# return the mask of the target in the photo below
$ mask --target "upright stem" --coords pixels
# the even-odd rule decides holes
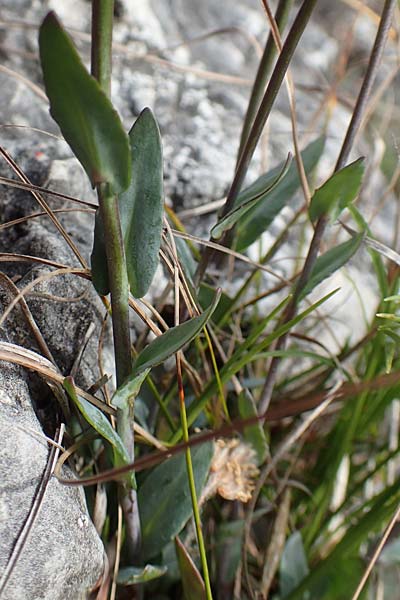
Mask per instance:
[[[108,184],[100,184],[97,189],[98,194],[100,215],[104,226],[104,233],[111,298],[112,317],[117,386],[121,385],[130,374],[132,370],[131,348],[129,324],[129,288],[123,240],[119,216],[118,200]]]
[[[276,47],[272,33],[270,33],[267,39],[266,45],[259,65],[249,101],[247,111],[244,119],[239,148],[238,153],[238,161],[245,145],[249,137],[249,133],[252,126],[262,99],[267,81],[272,67],[273,61],[276,55]],[[287,22],[288,16],[294,0],[279,0],[275,15],[275,20],[277,24],[279,31],[282,32]]]
[[[220,216],[225,216],[233,207],[243,184],[249,166],[260,138],[277,96],[294,53],[318,0],[304,0],[299,10],[283,46],[263,97],[238,160],[235,175]],[[196,274],[196,283],[200,282],[204,274],[208,263],[215,252],[207,248],[203,255]],[[228,246],[232,236],[232,231],[227,231],[218,242]]]
[[[109,98],[111,91],[112,35],[114,0],[92,0],[92,35],[91,58],[91,74],[99,83],[102,89]]]
[[[335,172],[344,167],[348,159],[355,138],[359,130],[366,105],[379,67],[397,0],[386,0],[383,8],[381,17],[373,48],[371,52],[367,69],[346,134],[335,168]],[[290,321],[296,313],[298,298],[308,279],[316,261],[321,243],[328,221],[326,216],[322,215],[317,222],[306,260],[300,277],[295,288],[294,295],[283,316],[283,323]],[[280,357],[273,357],[269,370],[259,401],[259,413],[263,415],[267,411],[275,384]],[[286,336],[282,336],[277,342],[276,349],[282,349],[286,341]]]
[[[239,160],[235,176],[228,194],[227,200],[223,210],[223,215],[229,212],[232,208],[241,188],[251,160],[254,154],[255,150],[273,106],[275,100],[283,81],[291,60],[307,24],[318,0],[304,0],[283,46],[261,103],[247,140]]]
[[[110,288],[117,386],[120,386],[131,373],[132,369],[131,347],[129,321],[129,287],[123,238],[119,215],[118,198],[106,182],[97,186],[100,215],[103,223],[109,284]],[[106,95],[110,97],[111,73],[112,32],[114,0],[92,0],[92,34],[91,71]],[[136,492],[131,486],[130,479],[120,484],[120,501],[124,513],[127,545],[129,557],[132,561],[138,558],[140,546],[140,525]],[[133,405],[129,404],[126,408],[117,410],[117,429],[132,462],[134,457]]]

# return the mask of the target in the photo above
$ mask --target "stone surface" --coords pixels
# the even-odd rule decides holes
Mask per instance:
[[[1,596],[5,600],[41,599],[45,600],[80,599],[86,598],[86,591],[93,587],[103,570],[103,546],[88,516],[83,490],[62,485],[53,477],[49,482],[39,514],[32,526],[31,531]],[[0,492],[0,572],[3,573],[13,547],[26,520],[37,492],[41,476],[45,469],[49,450],[40,425],[32,409],[30,391],[20,368],[2,364],[0,371],[0,475],[1,479]],[[64,476],[73,476],[64,468]]]
[[[53,477],[46,491],[41,509],[2,596],[6,600],[18,600],[23,598],[68,600],[72,598],[84,598],[103,572],[103,546],[88,515],[83,489],[63,486]],[[53,435],[61,412],[48,386],[37,376],[11,364],[1,363],[0,374],[0,532],[0,571],[4,572],[11,551],[30,510],[46,465],[49,450],[38,416],[48,435]],[[83,354],[76,379],[87,388],[98,378],[97,359],[97,345],[104,309],[86,280],[69,275],[39,282],[26,297],[31,312],[61,373],[66,375],[70,372],[90,324],[94,322],[96,334],[92,336]],[[0,237],[0,250],[45,257],[71,266],[78,265],[65,242],[48,223],[47,216],[33,222],[3,231]],[[32,149],[21,151],[18,143],[13,148],[20,167],[39,185],[49,178],[56,189],[60,172],[59,165],[48,158],[57,156],[56,148],[48,147],[48,155],[40,154],[35,158]],[[0,331],[0,339],[40,352],[21,310],[16,307]],[[4,222],[31,213],[35,205],[25,192],[3,188],[0,198],[0,207]],[[50,273],[51,268],[25,263],[3,263],[3,270],[22,289],[36,278]],[[78,242],[90,238],[90,230],[84,222],[75,219],[69,228]],[[67,159],[62,176],[83,183],[83,175],[75,162]],[[12,299],[12,294],[0,278],[0,299],[4,308]],[[71,470],[64,468],[64,477],[72,477]],[[87,256],[88,243],[80,245]]]

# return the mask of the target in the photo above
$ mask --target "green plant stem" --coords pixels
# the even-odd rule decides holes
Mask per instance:
[[[131,348],[129,326],[129,286],[126,267],[124,247],[120,223],[117,197],[110,189],[109,184],[99,184],[98,189],[99,207],[101,218],[104,224],[104,232],[108,271],[110,284],[115,357],[117,386],[121,385],[130,374],[132,370]]]
[[[254,120],[237,164],[236,172],[220,216],[225,216],[234,206],[237,197],[241,189],[249,166],[266,123],[268,119],[294,53],[318,0],[304,0],[285,41]],[[203,255],[196,274],[196,282],[201,281],[209,261],[215,252],[207,247]],[[212,240],[227,245],[232,235],[231,229],[219,240]]]
[[[200,514],[197,497],[190,447],[187,447],[185,451],[189,488],[191,496],[193,513],[201,562],[207,600],[212,600],[212,593],[205,547],[202,531]],[[189,442],[188,424],[187,419],[184,395],[182,373],[179,353],[176,358],[178,389],[180,404],[181,428],[182,426],[183,439],[185,443]]]
[[[124,246],[119,214],[118,199],[106,182],[97,186],[100,216],[103,221],[108,274],[110,288],[117,387],[119,387],[132,372],[131,344],[129,322],[129,287]],[[91,71],[106,95],[110,96],[113,12],[114,0],[92,0],[92,34]],[[130,560],[138,560],[140,551],[141,535],[136,490],[132,488],[129,477],[119,485],[120,502],[124,513],[127,549]],[[133,403],[128,403],[127,408],[117,410],[117,430],[132,461],[134,460],[134,432],[133,428],[134,408]]]
[[[396,0],[386,0],[382,12],[378,29],[366,72],[346,134],[335,168],[334,172],[340,170],[346,163],[356,136],[360,128],[361,122],[380,63],[396,5]],[[301,274],[295,288],[293,297],[284,314],[283,322],[291,321],[296,313],[298,298],[308,280],[316,261],[323,236],[329,219],[327,215],[322,215],[317,222],[306,260]],[[270,366],[259,401],[259,414],[265,414],[269,406],[276,380],[280,357],[274,357],[271,362]],[[285,347],[287,335],[278,338],[275,349],[281,350]]]
[[[111,298],[112,317],[117,386],[118,388],[131,373],[132,369],[131,349],[129,323],[129,286],[126,267],[123,241],[120,223],[117,197],[112,192],[108,184],[99,184],[98,189],[98,194],[101,218],[105,224],[104,231],[106,252]],[[131,560],[137,560],[140,546],[140,524],[138,511],[136,490],[132,489],[128,480],[120,484],[120,501],[124,514],[128,552]],[[117,410],[117,430],[126,448],[132,462],[134,458],[134,434],[133,430],[134,408],[130,402],[126,408]]]
[[[92,35],[91,58],[91,74],[96,79],[107,96],[110,97],[111,89],[111,67],[113,13],[114,5],[114,0],[92,0]]]
[[[267,39],[266,45],[259,65],[249,101],[246,114],[244,119],[238,153],[238,162],[244,147],[247,142],[251,128],[254,122],[263,95],[276,53],[276,46],[271,32]],[[279,0],[275,15],[275,20],[278,26],[281,33],[286,25],[290,10],[293,4],[294,0]]]

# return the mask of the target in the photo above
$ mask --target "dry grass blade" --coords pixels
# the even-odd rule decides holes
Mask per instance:
[[[366,235],[363,239],[362,243],[368,246],[395,264],[400,266],[400,254],[395,251],[384,244]],[[341,221],[339,221],[343,228],[354,237],[356,235],[360,232],[358,232]]]
[[[223,253],[233,257],[254,267],[268,273],[281,281],[286,285],[290,285],[289,281],[264,265],[255,261],[253,261],[247,256],[215,242],[209,241],[190,234],[181,232],[172,228],[172,234],[176,237],[189,240]]]
[[[374,10],[361,0],[340,0],[345,4],[352,8],[356,11],[366,16],[376,25],[378,25],[380,20],[380,15],[375,12]],[[389,39],[396,40],[398,36],[396,29],[392,26],[389,31]]]
[[[19,557],[28,539],[29,535],[40,512],[48,485],[55,468],[60,450],[59,447],[61,445],[65,429],[64,423],[61,426],[55,437],[56,445],[52,445],[48,458],[45,470],[27,518],[22,528],[19,533],[8,561],[0,581],[0,597],[5,589],[12,573],[17,563]]]
[[[0,177],[0,185],[6,185],[8,186],[26,190],[32,192],[39,192],[43,194],[47,194],[61,199],[66,200],[80,204],[95,209],[97,208],[97,204],[93,202],[84,201],[75,197],[67,195],[63,193],[58,192],[39,186],[37,186],[29,182],[18,182],[10,178]]]
[[[0,319],[0,327],[4,325],[4,323],[9,315],[13,309],[25,295],[39,283],[44,281],[49,280],[55,277],[64,275],[81,273],[82,271],[79,269],[69,267],[65,268],[64,267],[55,270],[49,273],[43,274],[36,278],[24,287],[14,298],[2,315]]]
[[[295,158],[302,187],[305,200],[308,205],[310,201],[311,195],[300,150],[300,146],[298,136],[298,128],[296,114],[295,88],[290,69],[289,67],[285,76],[285,81],[289,100],[293,143],[295,151]],[[283,46],[278,26],[269,5],[268,0],[261,0],[266,13],[270,25],[273,38],[278,51],[281,52]]]
[[[51,362],[42,356],[30,350],[28,350],[17,345],[6,342],[0,342],[0,359],[9,362],[20,365],[24,367],[32,370],[38,373],[51,382],[57,383],[63,385],[64,377]],[[109,406],[84,390],[76,386],[77,393],[84,398],[99,408],[104,412],[115,415],[116,411],[113,407]]]
[[[279,500],[279,505],[278,510],[274,524],[270,542],[267,551],[263,568],[261,587],[262,598],[268,599],[269,591],[276,573],[278,569],[285,543],[286,537],[286,532],[290,515],[291,493],[291,488],[286,488],[282,496]]]
[[[33,219],[42,217],[47,215],[47,213],[43,212],[32,213],[32,214],[9,221],[0,225],[0,231],[20,224],[25,223]],[[53,209],[53,214],[63,213],[82,212],[92,214],[95,212],[93,209],[75,208],[65,208],[63,209]]]
[[[56,364],[54,359],[36,323],[23,295],[19,300],[19,303],[23,314],[31,330],[40,349],[46,358],[54,364]],[[2,279],[9,292],[15,297],[19,295],[19,290],[10,278],[0,271],[0,283]]]
[[[39,133],[57,140],[65,142],[65,140],[59,135],[54,134],[45,130],[27,125],[17,124],[13,124],[7,123],[9,124],[0,124],[0,129],[8,129],[21,130],[25,134],[26,130]]]
[[[36,85],[31,81],[19,73],[3,65],[0,65],[0,72],[2,72],[9,76],[14,78],[21,82],[34,92],[40,99],[48,103],[47,95]]]
[[[49,266],[54,267],[61,270],[69,270],[69,272],[86,279],[91,279],[91,273],[89,270],[75,269],[61,263],[58,263],[54,261],[43,258],[27,255],[12,253],[0,253],[0,262],[31,262],[35,263]]]
[[[272,404],[266,412],[266,418],[269,422],[276,421],[295,416],[304,412],[311,410],[320,405],[326,396],[326,391],[310,392],[294,399],[288,398],[280,398],[280,402],[276,404]],[[330,390],[329,393],[334,393],[334,401],[344,400],[356,397],[359,394],[367,391],[371,392],[388,388],[398,384],[400,380],[400,372],[394,371],[389,374],[380,375],[371,380],[364,381],[357,383],[345,383],[338,388]]]
[[[355,592],[351,599],[352,600],[358,600],[371,573],[389,537],[400,517],[400,505],[396,510],[387,527],[375,551]]]
[[[41,207],[48,215],[50,219],[77,258],[83,268],[87,268],[88,266],[85,260],[67,232],[55,215],[42,196],[37,191],[30,190],[35,199]],[[4,148],[0,147],[0,153],[13,170],[24,183],[31,185],[31,183],[29,179],[22,170],[6,151]]]

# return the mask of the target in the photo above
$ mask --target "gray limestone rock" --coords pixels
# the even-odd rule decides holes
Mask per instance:
[[[41,509],[2,595],[5,600],[21,600],[25,598],[66,600],[84,598],[104,571],[103,546],[89,517],[82,488],[66,487],[52,477],[47,488]],[[47,384],[36,375],[4,361],[0,369],[0,532],[0,572],[4,573],[13,548],[30,511],[46,466],[49,450],[43,429],[52,436],[61,411]],[[84,350],[77,374],[77,381],[87,388],[98,378],[97,359],[98,337],[105,311],[88,281],[69,275],[40,281],[25,297],[30,311],[61,373],[69,374],[91,323],[95,324],[95,332]],[[0,250],[45,257],[70,266],[77,266],[77,262],[66,244],[49,223],[46,216],[33,222],[3,231],[0,240]],[[35,159],[33,153],[20,150],[17,143],[13,148],[19,165],[35,183],[42,184],[50,178],[55,189],[60,170],[55,163],[41,155]],[[17,305],[0,330],[0,339],[41,353],[21,309]],[[0,199],[1,212],[4,222],[33,212],[34,204],[27,194],[11,188],[2,188]],[[28,263],[3,263],[2,269],[20,290],[36,278],[50,273],[50,268]],[[84,220],[75,219],[72,226],[63,218],[66,227],[82,242],[90,238],[90,230]],[[82,171],[70,161],[64,161],[63,177],[84,183]],[[4,278],[0,276],[0,299],[4,309],[12,299],[14,294]],[[82,253],[87,255],[91,243],[81,243]],[[56,149],[48,147],[49,156],[57,157]],[[64,477],[71,478],[74,474],[64,467]]]
[[[103,549],[102,544],[89,518],[82,489],[63,486],[53,477],[46,490],[40,512],[33,523],[29,535],[1,596],[5,600],[22,600],[26,598],[34,600],[86,599],[87,591],[95,585],[103,570]],[[33,411],[30,391],[21,369],[8,364],[2,364],[0,371],[0,475],[1,479],[0,492],[0,572],[4,575],[5,568],[18,537],[29,514],[47,463],[49,448],[40,425]],[[69,470],[64,468],[64,476],[73,477]]]

